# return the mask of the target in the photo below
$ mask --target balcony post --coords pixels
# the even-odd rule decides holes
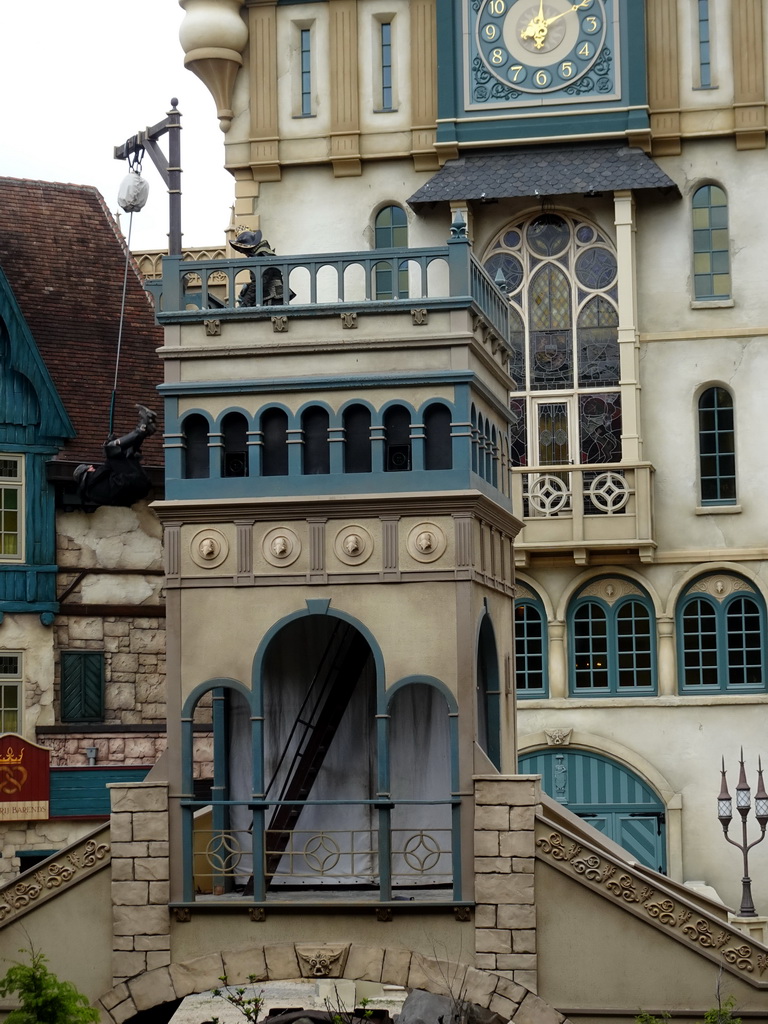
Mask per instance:
[[[564,646],[565,624],[563,620],[554,620],[549,623],[549,694],[550,698],[567,698],[567,685],[565,665],[565,651]]]
[[[451,297],[470,295],[471,290],[470,285],[470,260],[471,244],[469,239],[465,220],[461,212],[457,211],[451,225],[451,233],[447,243],[449,247],[448,251],[449,273],[449,289]]]

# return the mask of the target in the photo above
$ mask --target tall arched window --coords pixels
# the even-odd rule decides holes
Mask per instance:
[[[424,459],[425,469],[429,470],[452,469],[451,413],[447,406],[440,403],[433,403],[427,407],[424,413],[425,445]]]
[[[223,441],[222,464],[222,477],[240,477],[248,475],[247,420],[241,413],[233,412],[226,415],[222,421],[222,437]]]
[[[406,471],[411,469],[410,413],[404,406],[391,406],[384,413],[383,421],[386,443],[385,470],[389,472]]]
[[[677,614],[678,656],[678,674],[680,689],[682,693],[759,692],[766,690],[765,649],[766,614],[763,598],[752,584],[740,577],[726,573],[699,578],[689,585],[678,603]]]
[[[518,584],[514,610],[515,654],[515,676],[516,690],[518,698],[546,697],[548,693],[547,664],[547,638],[546,617],[543,605],[535,593],[522,585]]]
[[[329,426],[329,414],[323,407],[312,407],[305,410],[302,416],[303,444],[303,474],[326,474],[330,472],[330,459],[328,430]]]
[[[568,615],[569,629],[570,692],[572,696],[606,696],[652,694],[656,692],[656,630],[653,606],[647,594],[634,582],[620,578],[605,578],[589,582],[571,602]]]
[[[733,398],[727,389],[720,387],[713,387],[703,391],[698,404],[698,428],[701,505],[727,505],[736,503],[736,482],[734,416]]]
[[[261,426],[263,443],[262,476],[288,475],[288,453],[287,436],[288,420],[287,415],[282,409],[268,409],[261,416]]]
[[[391,205],[382,208],[376,215],[374,226],[374,249],[406,248],[408,244],[407,218],[404,210],[399,206]],[[374,298],[381,299],[404,298],[408,296],[408,276],[407,265],[398,260],[383,260],[374,268]]]
[[[692,198],[694,296],[696,300],[728,300],[731,296],[730,245],[728,225],[728,203],[724,189],[710,183],[697,189]]]
[[[617,260],[612,242],[596,226],[577,218],[551,213],[536,215],[502,231],[493,242],[484,261],[485,268],[495,280],[500,273],[509,296],[512,351],[509,368],[516,385],[510,402],[514,418],[510,440],[513,464],[545,467],[618,462],[621,458],[621,410],[619,380]]]
[[[200,414],[191,414],[184,419],[182,428],[185,442],[183,465],[183,478],[188,479],[208,478],[210,474],[209,463],[208,434],[209,428],[207,419]]]
[[[352,473],[371,472],[372,468],[371,447],[371,414],[369,409],[362,405],[353,405],[346,408],[343,414],[344,438],[344,473]]]

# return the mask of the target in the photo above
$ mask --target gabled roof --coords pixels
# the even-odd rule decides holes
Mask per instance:
[[[478,200],[485,201],[516,197],[549,196],[602,193],[623,190],[663,192],[677,198],[680,194],[677,185],[644,152],[625,143],[584,143],[562,146],[544,145],[515,147],[502,152],[495,151],[470,154],[448,162],[407,201],[413,207],[434,202]]]
[[[66,443],[58,459],[77,462],[100,460],[109,425],[111,395],[114,382],[126,251],[122,237],[100,194],[91,186],[35,181],[0,177],[0,265],[77,435]],[[126,299],[113,427],[119,434],[129,431],[136,423],[135,403],[140,402],[163,412],[155,387],[162,381],[162,367],[156,351],[162,344],[162,329],[155,325],[154,312],[132,259],[127,276]],[[162,429],[144,445],[145,464],[162,466]]]

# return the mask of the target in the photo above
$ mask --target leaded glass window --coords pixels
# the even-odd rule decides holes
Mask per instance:
[[[513,465],[545,466],[610,463],[621,461],[621,417],[618,327],[617,259],[612,243],[597,227],[579,219],[546,212],[504,229],[492,244],[483,265],[495,280],[502,280],[510,300],[511,354],[509,370],[516,384],[510,401],[514,419],[509,444]]]
[[[734,409],[732,395],[723,387],[712,387],[703,392],[698,402],[698,426],[701,505],[736,504]]]
[[[692,201],[694,295],[696,300],[725,300],[731,298],[730,245],[728,222],[728,202],[724,190],[716,185],[704,185],[694,193]]]
[[[765,642],[766,616],[763,598],[752,585],[740,577],[723,574],[701,578],[689,586],[678,604],[678,672],[680,688],[682,693],[756,692],[765,690]]]
[[[571,604],[569,620],[570,688],[572,695],[601,696],[652,694],[656,693],[655,662],[655,618],[650,599],[639,587],[629,581],[618,579],[604,579],[588,584]]]

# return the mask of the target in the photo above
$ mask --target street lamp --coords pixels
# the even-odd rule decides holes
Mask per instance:
[[[727,787],[725,766],[723,757],[721,772],[721,789],[717,800],[718,815],[726,841],[740,849],[743,857],[742,900],[739,913],[741,917],[757,917],[751,893],[751,880],[749,876],[748,861],[748,851],[761,842],[765,837],[768,820],[768,795],[763,784],[763,772],[760,757],[758,764],[758,787],[755,796],[755,816],[761,830],[760,837],[750,843],[747,842],[747,819],[751,805],[751,791],[746,778],[742,748],[740,756],[740,772],[736,790],[736,807],[742,819],[742,841],[738,842],[728,837],[728,829],[733,816],[733,802]]]

